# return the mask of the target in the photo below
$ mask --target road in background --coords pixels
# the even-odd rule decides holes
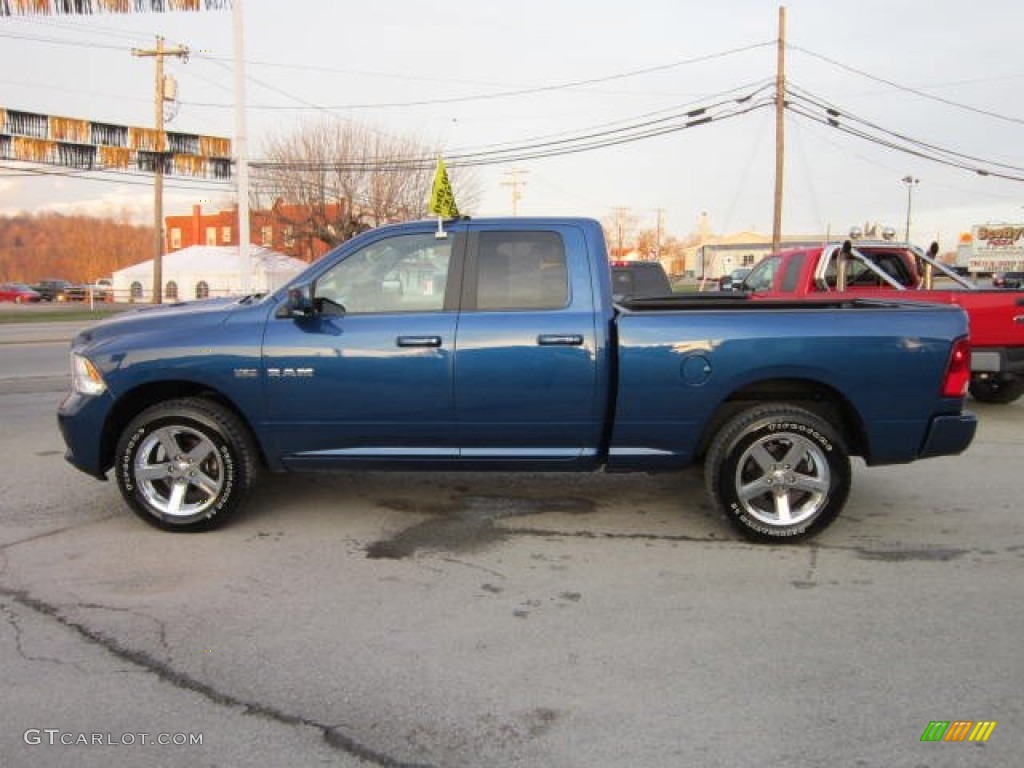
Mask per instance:
[[[0,323],[0,345],[18,344],[42,342],[61,342],[69,346],[72,339],[79,330],[88,325],[88,321],[47,321],[43,322]]]
[[[43,392],[63,392],[68,390],[70,379],[69,354],[71,338],[84,326],[82,322],[47,322],[43,323],[0,323],[0,394]]]

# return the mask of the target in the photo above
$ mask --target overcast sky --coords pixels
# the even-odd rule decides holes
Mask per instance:
[[[699,107],[719,105],[713,114],[735,111],[740,96],[768,97],[775,72],[778,3],[767,0],[634,0],[630,2],[549,0],[347,3],[311,0],[245,0],[244,26],[250,156],[259,159],[264,140],[315,119],[359,120],[390,134],[419,136],[451,153],[499,144],[520,145],[634,125]],[[949,167],[820,125],[825,103],[839,109],[841,124],[899,144],[894,135],[950,152],[969,166],[1024,178],[1024,107],[1018,97],[1024,85],[1024,4],[1017,0],[788,0],[787,7],[787,81],[810,116],[787,115],[784,229],[787,234],[846,232],[851,225],[876,221],[904,232],[908,199],[907,174],[919,180],[912,192],[912,239],[923,244],[938,237],[945,249],[975,223],[1024,220],[1024,183]],[[602,218],[619,205],[652,227],[660,207],[667,232],[685,237],[705,211],[714,232],[771,231],[774,160],[774,113],[765,106],[742,115],[599,150],[481,167],[478,172],[484,198],[474,215],[511,214],[510,170],[524,170],[520,215],[585,215]],[[157,33],[195,52],[187,63],[169,60],[166,71],[177,78],[181,107],[168,129],[233,137],[233,13],[221,12],[0,19],[0,108],[149,127],[153,123],[154,60],[132,57],[131,48],[152,48]],[[38,176],[0,161],[0,212],[44,210],[131,211],[142,221],[151,215],[151,182],[145,177],[108,177],[103,181]],[[227,207],[232,192],[224,186],[177,179],[168,181],[165,213],[187,213],[195,202]]]

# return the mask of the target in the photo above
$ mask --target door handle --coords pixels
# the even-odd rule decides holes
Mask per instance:
[[[406,347],[437,348],[441,346],[442,341],[440,336],[398,336],[396,342],[398,347]]]
[[[537,339],[538,345],[545,346],[581,346],[584,340],[582,334],[540,334]]]

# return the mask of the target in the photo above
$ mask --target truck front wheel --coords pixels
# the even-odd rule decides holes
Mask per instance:
[[[829,525],[845,505],[852,479],[849,456],[842,439],[828,422],[807,410],[794,406],[774,404],[755,406],[740,412],[723,426],[712,441],[705,462],[705,479],[709,494],[732,525],[746,537],[755,541],[792,542],[814,535]]]
[[[120,491],[127,502],[144,521],[166,530],[181,531],[209,530],[221,524],[240,507],[249,489],[257,467],[257,454],[247,428],[234,413],[219,404],[199,398],[183,398],[158,404],[146,409],[130,422],[118,441],[115,470]]]
[[[973,377],[969,385],[969,390],[974,399],[980,402],[999,404],[1006,404],[1014,401],[1024,395],[1024,377],[1017,375],[1006,375],[1002,377],[992,376],[984,378],[977,376]]]

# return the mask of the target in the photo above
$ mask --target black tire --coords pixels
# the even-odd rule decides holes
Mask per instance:
[[[718,431],[711,444],[705,460],[705,479],[708,492],[719,509],[739,532],[749,539],[764,542],[795,542],[817,534],[831,523],[844,507],[849,493],[851,478],[849,454],[841,437],[827,421],[805,409],[783,404],[770,404],[751,407],[735,415]]]
[[[115,474],[122,495],[134,512],[148,523],[165,530],[186,532],[210,530],[224,523],[242,506],[257,471],[258,454],[247,426],[230,410],[214,402],[199,398],[183,398],[153,405],[136,416],[121,434],[116,450]]]
[[[993,377],[985,378],[973,377],[969,385],[969,390],[974,399],[980,402],[998,404],[1006,404],[1014,401],[1024,395],[1024,377],[1017,375],[1010,375],[1002,378]]]

